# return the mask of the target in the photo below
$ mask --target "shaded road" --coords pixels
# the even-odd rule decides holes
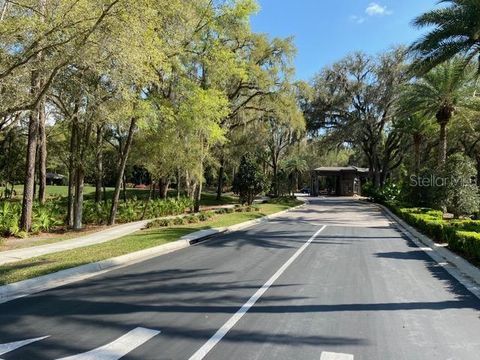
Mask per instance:
[[[221,236],[211,241],[81,282],[0,305],[0,358],[5,359],[57,359],[97,351],[72,360],[101,359],[100,355],[111,354],[110,359],[124,355],[123,359],[189,359],[275,274],[297,253],[296,257],[212,349],[204,359],[320,359],[322,352],[350,354],[356,359],[423,359],[478,359],[480,352],[480,301],[412,243],[374,206],[350,199],[313,199],[310,205],[268,222],[243,231]],[[32,338],[31,343],[11,345]],[[323,225],[328,226],[312,239]]]

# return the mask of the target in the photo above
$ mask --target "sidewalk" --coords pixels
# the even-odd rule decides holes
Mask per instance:
[[[149,219],[115,226],[109,228],[95,233],[79,237],[50,244],[30,247],[0,252],[0,266],[6,264],[44,255],[88,246],[102,243],[120,238],[131,234],[145,228],[148,223],[153,219]],[[222,205],[220,206],[213,206],[202,208],[202,211],[224,208],[231,208],[235,205]],[[167,216],[166,218],[173,218],[177,216]]]
[[[150,220],[145,220],[136,222],[119,225],[97,232],[92,234],[58,242],[56,243],[31,247],[0,252],[0,265],[2,265],[44,255],[87,246],[101,243],[116,239],[133,233],[140,230],[145,227]]]

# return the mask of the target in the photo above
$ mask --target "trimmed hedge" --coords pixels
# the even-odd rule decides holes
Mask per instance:
[[[463,231],[455,231],[455,237],[449,243],[449,247],[453,250],[462,252],[474,261],[476,262],[480,262],[480,233],[475,232]]]
[[[480,221],[470,220],[461,220],[447,221],[443,220],[443,215],[441,211],[424,208],[403,208],[389,205],[390,209],[397,215],[405,220],[409,224],[431,238],[436,242],[443,243],[448,243],[448,247],[453,251],[464,254],[466,257],[476,263],[480,263]]]

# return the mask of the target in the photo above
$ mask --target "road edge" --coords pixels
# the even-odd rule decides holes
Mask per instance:
[[[404,234],[431,258],[446,270],[452,276],[464,286],[473,294],[480,299],[480,269],[471,264],[465,259],[449,250],[443,245],[436,243],[427,236],[423,234],[396,215],[387,207],[381,204],[375,203],[384,213],[386,216],[396,222],[399,226],[399,230]]]
[[[139,263],[145,261],[189,247],[211,239],[221,234],[234,232],[249,228],[266,222],[277,217],[298,209],[309,203],[304,199],[305,203],[279,212],[223,228],[216,228],[197,231],[186,235],[175,241],[165,244],[112,258],[67,269],[41,276],[1,286],[0,287],[0,304],[48,290],[91,278],[111,271]]]

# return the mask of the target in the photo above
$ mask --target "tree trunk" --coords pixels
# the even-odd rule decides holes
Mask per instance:
[[[201,199],[202,187],[203,183],[201,179],[200,179],[197,185],[195,190],[194,207],[194,212],[196,213],[200,212],[200,203]]]
[[[439,154],[439,166],[441,167],[445,165],[447,157],[447,131],[446,126],[447,128],[447,123],[445,122],[441,122],[443,123],[440,123]]]
[[[167,179],[163,178],[162,177],[159,181],[159,195],[161,199],[167,199],[168,195],[168,191],[170,183]]]
[[[193,193],[192,184],[190,180],[190,175],[187,169],[185,176],[186,186],[187,197],[193,199]]]
[[[38,144],[39,152],[39,184],[38,197],[39,201],[42,205],[45,204],[46,198],[46,173],[47,149],[46,126],[45,102],[46,101],[42,100],[39,105],[39,146]]]
[[[28,232],[31,230],[34,195],[35,179],[35,169],[38,133],[38,112],[36,109],[31,111],[29,120],[28,133],[28,139],[26,161],[25,182],[23,191],[22,212],[20,224],[20,228],[24,231]]]
[[[2,21],[4,19],[7,9],[9,1],[10,0],[5,0],[3,4],[2,9],[0,11],[0,21]]]
[[[181,196],[181,171],[179,167],[177,170],[177,200],[179,200]]]
[[[72,122],[70,145],[69,171],[68,195],[67,206],[67,217],[66,221],[67,225],[71,228],[73,227],[74,211],[74,203],[75,181],[75,153],[77,145],[77,127],[75,123],[76,122]]]
[[[272,164],[273,166],[273,183],[274,197],[278,197],[279,196],[279,192],[278,175],[278,168],[276,160],[274,160]]]
[[[123,194],[123,200],[126,204],[127,200],[127,192],[126,188],[127,184],[125,173],[124,171],[122,180]]]
[[[28,137],[26,161],[25,179],[22,206],[22,211],[20,223],[20,228],[24,231],[31,231],[35,183],[35,172],[36,156],[38,137],[39,107],[37,104],[36,108],[31,110],[30,113],[28,131]],[[41,83],[39,67],[37,63],[37,68],[32,71],[31,76],[31,82],[30,93],[33,97],[37,97],[40,93]],[[46,0],[38,0],[40,13],[45,14]],[[41,63],[43,56],[42,52],[39,52],[36,56],[36,60]],[[1,16],[3,18],[7,3],[5,1]]]
[[[225,160],[223,154],[220,161],[220,167],[218,172],[217,189],[217,194],[216,199],[219,200],[220,200],[223,192],[224,181],[225,167]]]
[[[122,153],[120,165],[118,171],[115,188],[112,200],[112,205],[109,218],[108,225],[114,225],[118,208],[118,204],[120,193],[121,185],[123,177],[125,170],[126,164],[133,139],[134,131],[135,133],[137,119],[132,117],[130,125],[128,136]]]
[[[96,157],[95,159],[96,163],[95,186],[95,202],[98,203],[102,201],[102,194],[103,172],[103,126],[98,124],[96,134]]]
[[[78,164],[77,168],[75,172],[75,177],[76,181],[75,188],[74,213],[73,230],[78,231],[83,228],[82,218],[83,220],[83,203],[84,185],[84,181],[85,173],[82,164]]]

